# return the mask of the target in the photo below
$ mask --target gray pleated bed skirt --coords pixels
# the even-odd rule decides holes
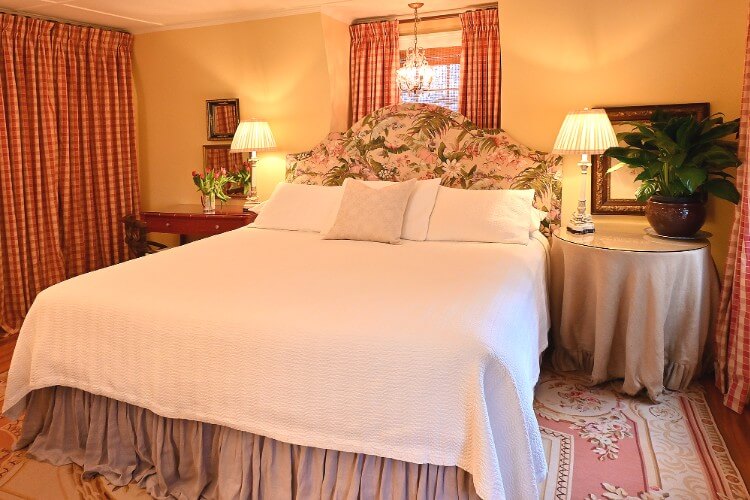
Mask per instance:
[[[186,420],[164,418],[142,408],[72,388],[54,387],[36,390],[31,394],[18,448],[28,447],[29,457],[57,465],[76,463],[84,469],[84,477],[99,474],[118,487],[135,481],[155,498],[199,499],[421,499],[478,499],[470,474],[457,467],[410,463],[387,458],[294,445],[222,426]]]

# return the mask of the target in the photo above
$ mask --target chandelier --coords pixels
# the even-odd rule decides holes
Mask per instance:
[[[426,58],[424,49],[418,47],[418,24],[420,20],[418,16],[418,9],[424,5],[423,3],[409,3],[408,6],[414,10],[414,46],[408,48],[405,61],[402,67],[397,70],[396,81],[401,91],[407,91],[415,94],[423,90],[429,89],[432,83],[434,74]]]

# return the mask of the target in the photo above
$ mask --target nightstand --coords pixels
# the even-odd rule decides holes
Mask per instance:
[[[624,379],[622,391],[632,395],[645,388],[654,401],[665,388],[676,390],[685,389],[693,378],[701,372],[718,305],[718,277],[707,240],[671,240],[647,235],[643,225],[597,224],[597,233],[577,236],[562,229],[554,232],[551,251],[551,298],[553,354],[552,361],[554,369],[564,371],[580,369],[586,371],[594,384],[613,379]]]
[[[205,236],[215,235],[242,227],[252,223],[257,215],[253,212],[243,212],[242,206],[226,205],[217,207],[215,213],[204,213],[201,205],[177,205],[167,209],[158,211],[144,211],[140,213],[140,219],[146,222],[149,232],[159,232],[177,234],[181,235],[181,242],[186,241],[184,237],[192,235]]]

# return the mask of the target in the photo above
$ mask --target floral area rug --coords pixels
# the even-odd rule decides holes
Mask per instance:
[[[543,371],[536,393],[535,408],[549,465],[549,472],[543,491],[543,499],[575,499],[598,500],[641,499],[645,500],[670,499],[750,499],[748,491],[716,426],[700,386],[695,385],[685,392],[665,392],[657,405],[644,398],[631,397],[615,391],[616,382],[590,388],[584,376]]]
[[[550,472],[542,487],[541,497],[545,500],[615,500],[750,499],[748,492],[731,458],[711,416],[701,388],[697,386],[684,393],[671,392],[662,396],[659,404],[618,394],[613,383],[590,388],[582,376],[544,371],[536,392],[535,406]],[[82,478],[82,469],[73,465],[57,467],[27,458],[23,451],[15,452],[11,450],[20,433],[20,423],[0,417],[0,499],[113,499],[120,500],[149,498],[145,491],[134,485],[116,489],[100,476],[90,480]],[[4,394],[7,373],[0,374],[0,394]]]

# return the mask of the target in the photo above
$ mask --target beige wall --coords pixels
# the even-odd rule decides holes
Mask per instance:
[[[592,0],[568,0],[561,2],[546,0],[499,0],[499,11],[503,70],[502,79],[502,127],[518,140],[530,146],[544,150],[550,150],[566,112],[586,106],[656,104],[709,101],[713,112],[724,112],[729,119],[739,115],[747,10],[747,0],[631,0],[627,2]],[[732,204],[719,201],[710,203],[707,229],[716,235],[712,238],[714,257],[720,265],[724,263],[732,214]],[[564,183],[564,218],[573,210],[577,192],[576,157],[566,160]],[[638,217],[599,216],[595,219],[642,220]]]
[[[265,199],[284,175],[284,154],[308,149],[318,142],[333,128],[341,129],[346,120],[348,98],[341,82],[348,81],[348,29],[346,24],[317,13],[215,26],[151,33],[136,36],[134,57],[136,90],[138,103],[138,130],[143,207],[153,209],[181,203],[198,203],[199,197],[190,178],[190,171],[202,168],[202,145],[211,143],[206,140],[205,99],[239,97],[242,120],[258,116],[269,121],[279,148],[277,152],[261,154],[257,174],[259,195]]]
[[[321,18],[323,30],[331,90],[331,120],[330,131],[342,132],[348,130],[348,124],[350,104],[349,93],[350,79],[349,75],[350,51],[350,36],[348,23],[342,22],[322,14]]]
[[[713,112],[722,111],[731,119],[739,113],[747,8],[746,0],[631,0],[626,3],[607,0],[499,0],[503,65],[502,126],[516,139],[538,149],[549,150],[566,111],[586,106],[672,103],[709,101]],[[136,35],[135,60],[143,205],[148,208],[199,200],[188,174],[201,166],[205,131],[205,99],[239,96],[242,118],[261,117],[270,121],[280,151],[262,155],[257,174],[261,199],[266,197],[283,177],[285,153],[307,150],[332,130],[345,130],[348,110],[348,29],[345,24],[317,13],[225,25]],[[723,202],[711,202],[707,229],[713,232],[714,258],[723,265],[733,207]],[[568,158],[564,171],[564,217],[573,209],[578,180],[575,158]],[[598,216],[623,221],[641,221],[636,217]],[[428,32],[440,28],[425,21],[423,28]]]

